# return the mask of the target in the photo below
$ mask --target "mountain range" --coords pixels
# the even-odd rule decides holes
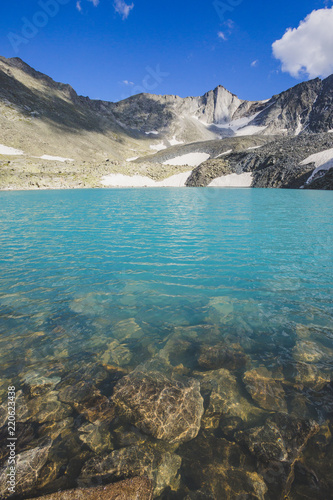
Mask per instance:
[[[188,176],[184,182],[187,186],[206,186],[221,178],[238,179],[247,175],[252,187],[274,187],[332,189],[333,143],[333,75],[324,80],[316,79],[301,83],[267,100],[257,101],[242,100],[221,86],[199,97],[160,96],[149,94],[136,95],[116,103],[91,99],[78,95],[70,85],[57,82],[32,68],[19,58],[0,58],[0,188],[7,189],[86,187],[103,187],[102,181],[116,175],[137,175],[158,181],[187,172]]]

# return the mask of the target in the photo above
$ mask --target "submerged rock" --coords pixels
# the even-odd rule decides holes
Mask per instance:
[[[41,447],[37,447],[19,454],[16,458],[16,487],[15,491],[17,495],[22,495],[34,490],[38,484],[39,474],[40,471],[47,461],[49,452],[52,444],[50,442]],[[7,486],[7,467],[4,467],[0,472],[0,498],[6,498],[9,496]]]
[[[238,348],[232,348],[228,347],[225,343],[219,343],[213,346],[203,345],[200,350],[200,354],[198,359],[198,363],[199,367],[205,370],[215,370],[221,368],[225,368],[231,370],[235,370],[240,368],[245,365],[246,361],[246,357],[239,346]]]
[[[59,400],[64,403],[74,406],[74,404],[81,404],[85,403],[93,398],[102,394],[100,392],[94,384],[90,382],[86,382],[82,380],[77,382],[77,381],[72,384],[70,380],[63,382],[61,388],[59,392]]]
[[[60,421],[67,418],[72,414],[72,410],[70,406],[59,401],[58,397],[58,393],[54,391],[42,396],[34,398],[28,402],[28,406],[31,419],[39,423],[43,423],[50,422]]]
[[[31,397],[40,396],[48,392],[53,390],[57,384],[61,381],[61,377],[48,377],[38,372],[28,371],[22,378],[24,385],[27,389]]]
[[[333,486],[333,477],[332,473],[333,467],[333,448],[332,429],[327,421],[320,428],[318,432],[309,441],[307,446],[302,455],[301,460],[295,465],[295,480],[291,490],[291,498],[300,499],[328,499],[332,498]]]
[[[37,498],[47,500],[128,500],[153,500],[153,490],[152,483],[148,478],[142,477],[134,477],[136,478],[129,479],[105,486],[103,486],[85,489],[78,488],[73,490],[63,491],[44,496]]]
[[[267,419],[264,425],[256,428],[238,432],[235,437],[237,441],[245,443],[251,452],[258,458],[264,462],[277,461],[287,461],[292,462],[299,454],[310,437],[318,430],[318,426],[312,422],[302,420],[283,414],[277,414]]]
[[[306,421],[283,414],[277,414],[267,419],[264,425],[256,428],[236,433],[235,438],[238,442],[247,446],[249,450],[258,461],[258,471],[271,486],[272,491],[276,493],[272,498],[289,498],[289,494],[294,478],[295,463],[300,457],[309,440],[318,430],[318,426],[313,422]]]
[[[44,424],[39,428],[38,433],[39,437],[49,437],[54,442],[59,436],[63,436],[67,434],[73,427],[74,423],[74,419],[70,417],[60,421],[52,422],[48,422]]]
[[[99,361],[104,365],[113,365],[122,367],[128,365],[131,361],[133,356],[130,350],[125,346],[116,340],[115,340],[108,344],[107,349],[103,353],[103,354],[98,357]]]
[[[99,454],[103,452],[110,451],[113,449],[113,443],[112,445],[111,435],[108,429],[108,424],[95,425],[91,423],[87,423],[78,428],[79,436],[80,440],[88,446],[94,452]]]
[[[304,363],[298,362],[295,367],[295,381],[297,385],[301,388],[305,387],[318,391],[322,390],[326,385],[330,383],[331,378],[330,374],[323,371],[319,369],[316,365],[308,363]]]
[[[112,334],[118,341],[122,341],[126,339],[140,339],[144,338],[144,334],[140,326],[136,322],[133,317],[129,319],[123,320],[119,322],[112,327]]]
[[[85,417],[89,422],[94,423],[102,422],[106,421],[110,422],[114,419],[115,415],[115,407],[110,401],[107,397],[101,394],[95,394],[89,399],[85,401],[74,403],[74,407],[76,411]]]
[[[315,363],[323,360],[330,357],[332,353],[327,351],[324,347],[315,342],[308,340],[301,340],[296,342],[296,344],[293,350],[293,355],[295,360],[299,362],[310,363]]]
[[[115,451],[110,454],[103,457],[95,457],[88,461],[83,468],[78,483],[81,486],[98,482],[109,482],[121,478],[128,478],[138,476],[146,476],[152,481],[154,489],[154,495],[157,496],[167,487],[177,483],[177,476],[181,463],[181,458],[173,453],[144,445],[142,446],[132,446]]]
[[[120,380],[115,387],[112,399],[122,413],[126,415],[131,422],[144,432],[153,436],[171,443],[188,441],[196,437],[199,431],[201,418],[203,414],[203,399],[200,393],[200,385],[198,381],[190,378],[179,377],[175,380],[166,374],[151,368],[149,363],[138,368]]]
[[[253,464],[238,444],[212,435],[201,434],[198,438],[181,446],[178,452],[182,458],[181,474],[184,484],[192,491],[187,498],[192,500],[225,499],[231,500],[243,498],[264,500],[267,487],[262,477],[256,472]]]
[[[246,424],[251,426],[260,419],[264,412],[249,403],[242,395],[236,377],[227,370],[222,368],[222,369],[201,373],[196,373],[200,380],[202,390],[203,394],[209,398],[209,404],[202,420],[202,425],[205,429],[222,427],[225,433],[237,428],[242,427]]]
[[[287,412],[287,405],[285,392],[280,381],[273,378],[272,373],[262,366],[261,368],[254,369],[245,373],[243,379],[245,385],[252,398],[264,409],[274,411]]]

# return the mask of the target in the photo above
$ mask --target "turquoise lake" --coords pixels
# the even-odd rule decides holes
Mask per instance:
[[[22,419],[21,452],[40,446],[43,439],[51,438],[53,452],[41,469],[35,490],[42,493],[75,486],[86,460],[127,448],[126,439],[140,434],[140,446],[148,446],[181,457],[181,464],[175,474],[170,473],[164,485],[155,489],[155,499],[221,499],[230,488],[235,493],[224,498],[300,498],[332,499],[332,480],[324,467],[333,462],[332,426],[333,418],[333,196],[331,192],[290,190],[197,188],[132,189],[0,192],[0,391],[1,401],[5,403],[8,384],[22,391],[23,404],[35,409]],[[104,398],[111,398],[117,382],[138,367],[156,360],[163,361],[168,372],[202,381],[202,377],[231,374],[237,386],[237,404],[230,403],[232,395],[219,395],[229,403],[212,411],[213,389],[201,383],[205,412],[198,436],[189,441],[171,445],[155,438],[120,414],[108,422],[88,417],[82,407],[56,395],[67,387],[88,383]],[[267,456],[262,463],[246,431],[266,426],[265,422],[281,413],[294,425],[297,419],[317,426],[292,453],[286,445],[288,458],[274,459],[283,469],[279,474],[267,476]],[[241,458],[231,463],[219,462],[221,453],[232,445]],[[246,404],[257,417],[245,418],[233,407]],[[300,465],[290,472],[284,469],[297,455]],[[108,482],[128,476],[123,472],[113,477],[111,473],[100,481]],[[267,399],[267,393],[282,400],[281,408]],[[323,435],[327,441],[320,447],[314,440]],[[191,456],[201,460],[201,465],[188,464]],[[206,346],[214,351],[213,360],[207,359]],[[46,385],[54,398],[48,407]],[[30,379],[42,388],[35,391]],[[217,474],[218,465],[228,472]],[[22,498],[28,498],[30,491],[20,493]],[[278,439],[287,440],[282,431]]]

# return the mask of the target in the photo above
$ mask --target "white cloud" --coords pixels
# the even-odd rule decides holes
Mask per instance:
[[[76,5],[77,10],[80,12],[82,12],[82,0],[77,0]],[[97,7],[99,4],[100,0],[90,0],[88,1],[92,2],[95,7]]]
[[[124,80],[122,83],[126,85],[131,85],[129,86],[134,85],[134,82],[128,81],[129,80]]]
[[[274,42],[272,46],[274,56],[282,62],[282,71],[290,73],[293,77],[297,78],[305,74],[312,78],[320,76],[326,77],[333,73],[333,7],[323,9],[315,10],[304,19],[300,24],[298,28],[289,28],[281,39]]]
[[[254,60],[251,64],[251,67],[256,67],[258,65],[259,61],[258,60]]]
[[[218,37],[223,40],[226,41],[227,39],[226,35],[221,31],[219,32],[218,33]]]
[[[122,16],[123,20],[127,19],[131,10],[134,8],[134,3],[130,4],[132,5],[127,5],[125,1],[123,0],[115,0],[114,3],[114,7],[116,12],[120,14]]]

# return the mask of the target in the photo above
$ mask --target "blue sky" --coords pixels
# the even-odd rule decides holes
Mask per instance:
[[[326,35],[330,42],[333,35],[332,18],[327,16],[333,5],[332,0],[282,0],[274,2],[253,0],[224,0],[219,2],[219,13],[211,0],[161,0],[157,1],[137,0],[70,0],[2,0],[0,8],[0,54],[6,57],[19,57],[35,68],[49,75],[56,80],[71,84],[78,93],[93,98],[115,101],[145,90],[155,94],[200,95],[220,84],[244,99],[265,99],[313,76],[329,74],[333,57],[333,49],[327,56],[324,67],[316,67],[309,61],[300,61],[299,39],[303,39],[298,31],[290,34],[290,40],[283,36],[288,28],[296,28],[313,10],[319,10],[327,26]],[[43,14],[40,2],[48,2],[53,15]],[[316,27],[312,28],[309,23],[310,42],[316,35]],[[280,60],[273,56],[272,43],[283,38],[274,49]],[[327,38],[321,42],[327,46]],[[281,60],[285,70],[281,72]],[[306,68],[299,72],[298,66]],[[316,52],[311,59],[316,59]],[[305,45],[303,51],[308,51]]]

